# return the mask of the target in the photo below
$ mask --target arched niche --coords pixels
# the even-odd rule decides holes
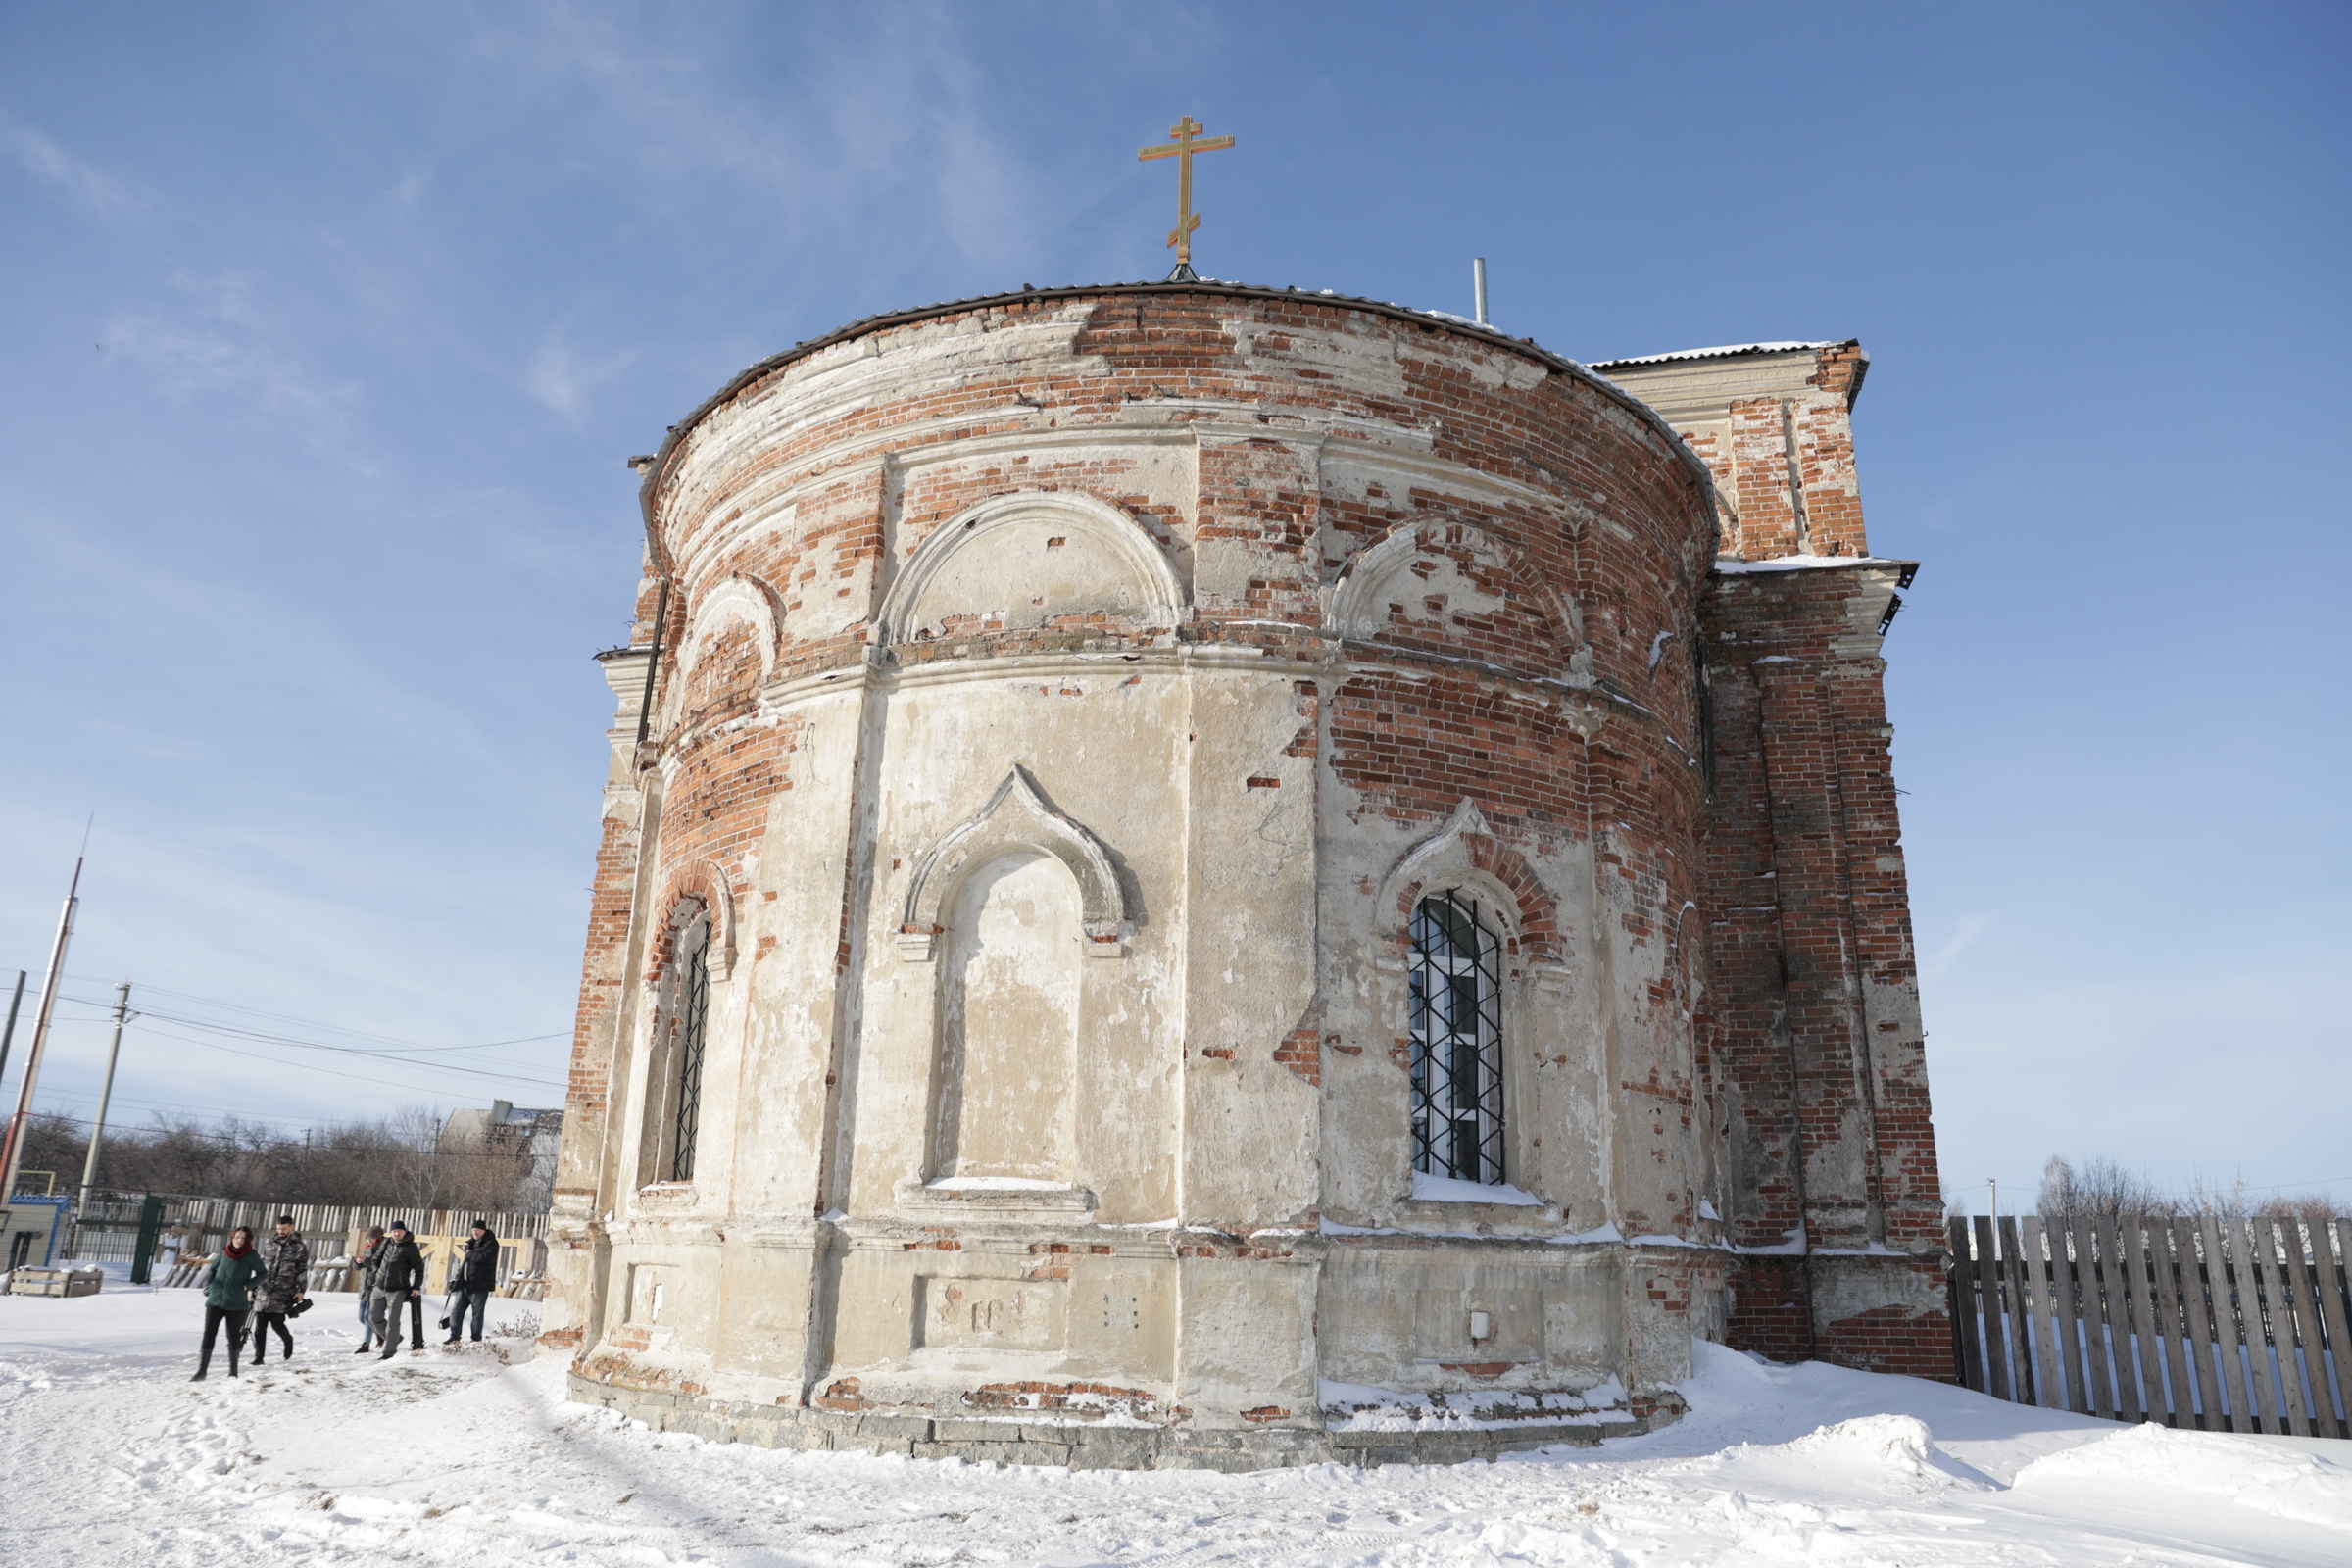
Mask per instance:
[[[1562,668],[1578,639],[1574,607],[1531,580],[1516,553],[1476,526],[1462,521],[1401,525],[1349,561],[1330,591],[1326,630],[1342,639],[1384,642],[1449,653],[1477,650],[1483,659],[1513,648],[1547,670]]]
[[[1043,854],[1064,866],[1078,891],[1082,951],[1090,956],[1119,958],[1131,916],[1124,888],[1103,845],[1087,829],[1050,807],[1024,769],[1014,766],[979,812],[951,830],[918,858],[904,906],[898,943],[903,957],[915,961],[931,961],[957,884],[974,868],[1010,853]]]
[[[879,641],[886,645],[943,637],[1119,623],[1128,630],[1174,627],[1184,594],[1174,570],[1150,534],[1118,509],[1089,497],[1063,492],[1018,492],[983,501],[938,527],[918,548],[888,593],[878,618]]]
[[[715,652],[735,633],[745,638],[758,661],[758,670],[748,683],[753,690],[772,677],[777,654],[780,619],[779,601],[771,588],[745,573],[729,576],[697,597],[678,645],[678,663],[662,715],[665,729],[686,714],[743,687],[742,671],[711,668]]]
[[[929,1174],[933,1181],[981,1183],[1006,1180],[1070,1185],[1075,1153],[1074,1105],[1085,963],[1081,890],[1064,861],[1035,847],[1002,846],[957,879],[948,907],[939,976],[938,1109]]]

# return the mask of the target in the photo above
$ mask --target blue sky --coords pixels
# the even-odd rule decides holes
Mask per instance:
[[[588,655],[625,635],[640,537],[624,463],[747,363],[869,313],[1021,286],[1159,276],[1173,172],[1133,156],[1186,112],[1242,144],[1200,165],[1202,271],[1466,312],[1471,255],[1490,257],[1496,324],[1585,360],[1754,339],[1860,337],[1875,357],[1856,428],[1873,545],[1926,563],[1887,650],[1943,1170],[1956,1197],[2032,1183],[2048,1153],[2106,1154],[2160,1178],[2352,1188],[2346,1043],[2345,703],[2330,610],[2345,549],[2347,59],[2352,14],[2339,5],[1915,7],[561,6],[10,6],[0,11],[0,511],[10,710],[0,786],[0,972],[39,969],[86,812],[97,811],[69,996],[99,999],[129,977],[152,1012],[126,1039],[117,1116],[186,1107],[304,1122],[420,1103],[559,1102],[612,701]],[[40,1101],[88,1113],[105,1046],[94,1006],[64,1008]],[[321,1044],[476,1046],[425,1066],[219,1034],[201,1020]]]

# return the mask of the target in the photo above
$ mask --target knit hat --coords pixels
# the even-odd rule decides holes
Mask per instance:
[[[410,1229],[404,1220],[395,1219],[388,1227],[388,1232],[408,1233]]]

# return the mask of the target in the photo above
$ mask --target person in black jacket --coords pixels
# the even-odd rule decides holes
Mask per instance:
[[[448,1345],[458,1344],[468,1306],[471,1312],[471,1341],[481,1342],[485,1305],[496,1286],[499,1243],[485,1221],[475,1220],[461,1257],[453,1261],[446,1303],[447,1315],[440,1321],[449,1331]]]
[[[425,1275],[424,1258],[404,1221],[395,1220],[390,1228],[377,1261],[371,1325],[382,1348],[380,1358],[390,1359],[399,1348],[399,1320],[402,1304],[408,1305],[412,1322],[412,1350],[423,1350],[421,1290]]]

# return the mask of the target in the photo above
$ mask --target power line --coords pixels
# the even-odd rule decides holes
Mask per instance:
[[[175,1040],[295,1070],[334,1076],[420,1093],[434,1092],[422,1086],[345,1072],[308,1063],[289,1061],[255,1052],[245,1051],[214,1041],[196,1040],[133,1024],[145,1033],[161,1038]],[[562,1088],[565,1086],[556,1081],[532,1078],[519,1074],[480,1072],[468,1069],[443,1067],[440,1071],[461,1071],[506,1083],[526,1083],[541,1087]],[[420,1063],[405,1062],[401,1064],[427,1065]]]
[[[335,1045],[143,1006],[140,1015],[259,1042],[404,1061],[419,1054],[435,1054],[492,1049],[498,1046],[564,1038],[570,1031],[476,1045],[440,1047],[403,1047],[380,1049]],[[63,997],[59,1000],[85,1006],[111,1008],[111,1004],[87,998]]]
[[[489,1068],[421,1060],[393,1053],[332,1046],[253,1032],[190,1018],[149,1010],[133,1015],[196,1028],[253,1044],[270,1045],[324,1052],[398,1064],[425,1066],[434,1071],[499,1079],[547,1082],[529,1078],[529,1067],[514,1063],[493,1063]]]
[[[401,1038],[377,1034],[322,1020],[282,1013],[239,1003],[175,990],[141,980],[141,995],[162,996],[318,1030],[370,1042],[399,1051],[433,1053],[489,1049],[507,1045],[536,1043],[568,1037],[569,1030],[458,1046],[432,1046]],[[63,978],[69,982],[114,983],[121,977],[88,975],[68,971]],[[302,1041],[295,1037],[277,1036],[273,1038],[334,1050],[350,1050],[355,1048],[328,1046],[317,1041]],[[112,1005],[89,999],[60,997],[91,1005]],[[206,1020],[204,1027],[226,1029],[237,1027]]]
[[[569,1032],[482,1043],[478,1046],[455,1047],[433,1047],[396,1037],[384,1036],[320,1020],[281,1013],[237,1003],[174,990],[141,981],[142,993],[171,997],[287,1023],[299,1024],[397,1048],[432,1051],[476,1049],[559,1038]],[[105,977],[75,975],[68,973],[67,980],[96,980],[107,984]]]

